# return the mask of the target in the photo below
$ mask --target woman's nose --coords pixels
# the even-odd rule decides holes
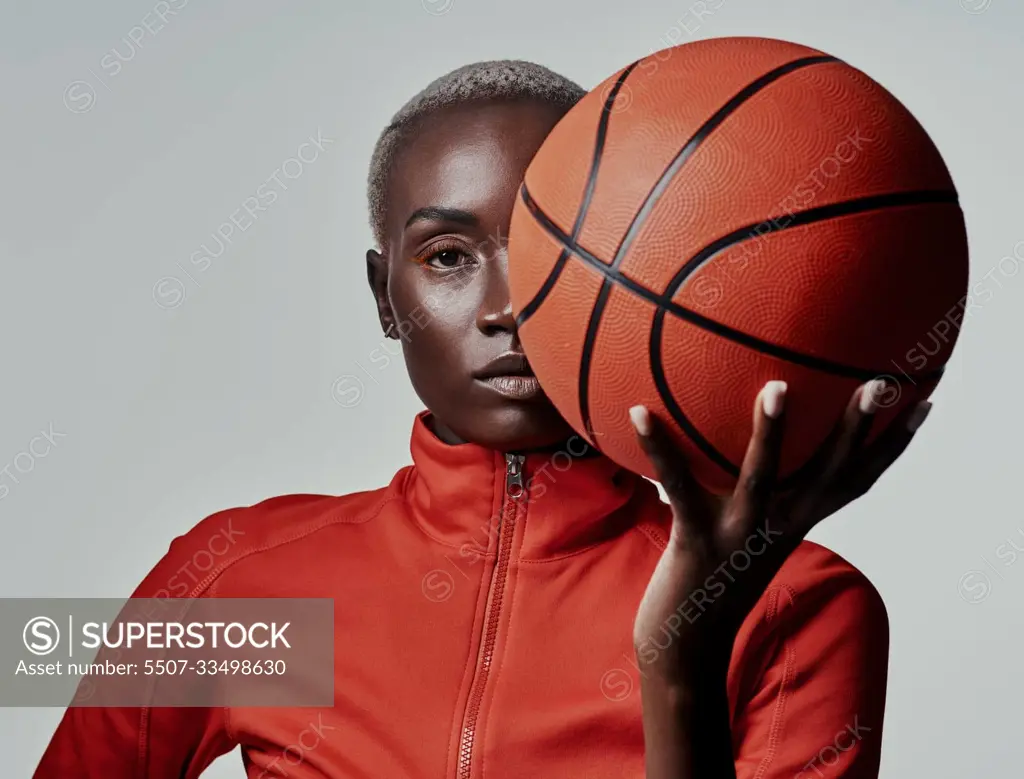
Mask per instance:
[[[503,246],[486,262],[484,295],[477,319],[478,327],[485,333],[501,331],[515,333],[516,329],[509,292],[507,251]]]
[[[486,306],[482,308],[478,321],[479,328],[485,332],[501,331],[514,333],[517,329],[512,311],[511,302],[506,297],[504,304],[499,306]]]

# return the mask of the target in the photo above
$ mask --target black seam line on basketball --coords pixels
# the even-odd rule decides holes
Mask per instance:
[[[849,200],[817,207],[800,212],[787,214],[789,221],[779,223],[786,216],[773,217],[758,223],[740,228],[712,242],[700,250],[682,265],[667,287],[664,295],[673,298],[689,277],[723,251],[747,240],[757,240],[765,235],[822,221],[868,211],[898,207],[937,204],[958,204],[958,196],[955,191],[931,190],[891,193]]]
[[[664,372],[661,347],[665,309],[658,309],[653,322],[649,342],[649,360],[651,372],[657,392],[665,407],[677,425],[706,456],[734,479],[740,475],[741,465],[734,463],[701,434],[698,428],[686,415],[674,397]],[[787,475],[778,477],[775,485],[776,489],[786,489],[803,481],[816,465],[817,458],[821,456],[830,442],[830,438],[826,436],[810,458]],[[846,409],[837,414],[835,425],[841,424]],[[937,371],[945,371],[944,366]]]
[[[682,320],[729,340],[778,359],[832,375],[866,381],[885,375],[892,375],[890,370],[870,370],[846,365],[792,350],[762,340],[703,316],[672,301],[670,296],[654,292],[614,269],[581,246],[569,242],[568,238],[539,207],[524,186],[521,191],[524,203],[542,228],[555,240],[577,257],[615,283]],[[926,380],[941,375],[941,369],[918,374],[906,374],[912,382],[915,378]],[[858,201],[847,201],[852,204]]]
[[[746,102],[768,86],[787,74],[812,65],[840,61],[834,56],[818,55],[793,60],[766,73],[749,84],[732,97],[697,129],[693,135],[683,146],[665,169],[646,197],[623,235],[611,263],[613,268],[619,267],[650,214],[679,171],[711,133]]]
[[[611,262],[611,267],[617,270],[657,203],[684,165],[706,138],[743,104],[769,85],[787,74],[811,65],[836,61],[835,57],[821,55],[797,59],[778,67],[756,79],[731,98],[700,126],[689,140],[685,143],[662,173],[633,217],[621,239]],[[595,341],[612,281],[611,277],[606,274],[597,303],[591,311],[580,369],[578,394],[582,422],[586,430],[590,431],[589,396],[590,356],[589,349]]]
[[[698,428],[691,422],[675,399],[665,376],[661,353],[661,346],[664,318],[664,309],[659,309],[652,326],[649,341],[649,359],[651,372],[658,394],[669,413],[678,426],[702,452],[728,474],[734,477],[739,476],[740,468],[733,463],[699,432]]]
[[[664,320],[664,309],[659,309],[652,324],[649,351],[651,373],[660,399],[677,425],[706,456],[728,474],[736,479],[741,471],[741,465],[734,463],[701,434],[698,428],[686,415],[674,397],[665,375],[661,352],[661,342]],[[815,467],[817,458],[821,456],[831,440],[826,436],[810,458],[787,475],[778,477],[775,485],[776,489],[787,489],[802,482]],[[841,424],[845,410],[838,414],[835,424]]]
[[[640,59],[625,68],[608,94],[602,109],[602,114],[598,125],[591,165],[584,193],[572,231],[573,240],[578,239],[591,204],[596,187],[597,177],[607,138],[608,128],[614,105],[618,95],[629,76],[639,64]]]
[[[589,375],[592,351],[597,334],[597,324],[600,320],[600,316],[606,304],[611,291],[611,286],[603,283],[592,311],[583,346],[579,370],[578,385],[578,397],[582,423],[588,436],[592,440],[596,440],[589,414],[589,383],[586,379]]]
[[[626,67],[609,92],[604,104],[597,129],[590,170],[584,192],[571,233],[573,242],[578,239],[591,204],[596,187],[597,176],[607,137],[607,132],[614,103],[627,78],[640,62],[639,60]],[[517,325],[522,326],[539,308],[554,287],[570,255],[569,251],[563,248],[547,277],[537,293],[522,310],[517,318]]]
[[[675,400],[664,372],[662,357],[661,341],[666,310],[660,307],[656,312],[652,325],[649,346],[649,360],[651,372],[660,399],[677,425],[704,454],[731,476],[738,477],[741,469],[740,465],[733,462],[704,437]],[[776,485],[781,490],[801,481],[806,475],[814,464],[813,456],[788,475],[779,478]],[[829,443],[827,437],[818,448],[815,454],[820,454]],[[840,412],[836,424],[841,423],[844,412]],[[945,367],[937,369],[940,374]]]
[[[761,76],[731,98],[699,128],[668,165],[650,191],[625,232],[612,261],[613,267],[619,267],[627,251],[658,200],[680,169],[712,131],[755,94],[783,76],[807,66],[828,62],[838,62],[837,58],[826,55],[817,55],[791,61]],[[598,128],[598,140],[587,185],[584,203],[577,215],[572,234],[573,242],[578,239],[596,183],[597,170],[603,148],[612,106],[628,75],[641,63],[639,59],[623,71],[605,102]],[[557,282],[569,257],[569,252],[563,249],[538,292],[517,317],[517,325],[521,326],[538,310]]]

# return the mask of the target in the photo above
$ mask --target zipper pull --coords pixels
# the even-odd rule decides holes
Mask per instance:
[[[525,455],[519,455],[506,453],[506,491],[509,497],[515,499],[520,497],[525,491],[523,483],[522,472],[525,459]]]

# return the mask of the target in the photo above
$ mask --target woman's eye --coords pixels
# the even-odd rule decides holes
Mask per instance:
[[[462,252],[454,250],[443,250],[434,254],[428,259],[427,264],[437,268],[448,269],[457,267],[463,260],[465,256]]]

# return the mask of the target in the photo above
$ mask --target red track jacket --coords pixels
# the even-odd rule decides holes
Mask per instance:
[[[279,777],[303,779],[643,779],[644,761],[639,679],[632,639],[634,615],[665,542],[671,515],[652,485],[600,456],[576,458],[586,445],[579,438],[558,455],[507,456],[472,444],[445,445],[428,430],[423,413],[415,421],[411,444],[413,462],[382,489],[343,496],[292,495],[212,515],[176,541],[135,593],[136,597],[327,597],[335,599],[335,706],[323,709],[68,708],[35,774],[36,779],[190,779],[238,744],[249,779]],[[834,553],[807,541],[791,556],[746,621],[734,647],[728,678],[736,770],[741,779],[867,778],[878,775],[889,631],[881,598],[862,574]],[[743,571],[738,557],[679,611],[691,621]],[[229,540],[205,575],[184,579],[180,572],[216,536]],[[771,538],[770,529],[747,550],[756,555]]]

